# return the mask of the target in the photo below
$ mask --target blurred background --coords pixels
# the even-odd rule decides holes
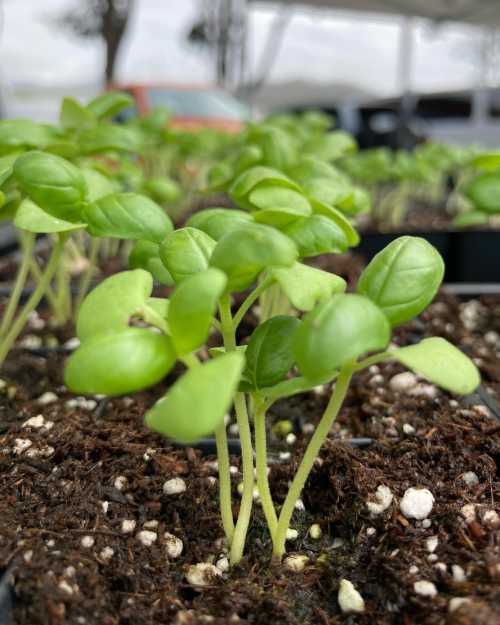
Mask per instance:
[[[500,132],[500,96],[496,88],[500,81],[500,5],[497,1],[443,0],[310,0],[299,3],[238,0],[41,0],[1,0],[1,35],[0,96],[2,116],[52,121],[57,118],[61,97],[68,94],[85,101],[111,83],[132,90],[141,109],[163,103],[176,113],[192,119],[203,116],[234,121],[261,117],[277,111],[297,112],[317,107],[336,115],[337,125],[355,135],[362,148],[385,144],[403,148],[417,136],[460,143],[498,145]]]

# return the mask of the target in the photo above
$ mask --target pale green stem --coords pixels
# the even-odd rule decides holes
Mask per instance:
[[[219,487],[219,493],[222,525],[229,545],[231,545],[235,528],[232,510],[231,491],[230,461],[229,457],[226,428],[224,420],[215,431],[215,435],[218,463]]]
[[[248,528],[250,520],[253,502],[253,490],[254,482],[253,471],[254,467],[253,462],[253,453],[250,427],[245,398],[244,393],[236,393],[234,402],[239,433],[241,443],[242,455],[243,490],[240,508],[231,545],[230,556],[230,560],[231,566],[239,563],[243,555]]]
[[[239,512],[231,544],[230,555],[230,561],[232,565],[236,564],[242,559],[253,503],[253,452],[250,427],[244,393],[237,392],[234,400],[235,410],[241,444],[242,456],[243,490]],[[232,351],[236,350],[235,330],[231,314],[230,299],[227,294],[221,298],[219,306],[221,328],[226,351]]]
[[[53,290],[50,285],[48,285],[45,294],[44,294],[48,302],[53,314],[56,315],[56,311],[58,310],[58,304],[56,296]],[[35,282],[39,282],[42,276],[42,271],[38,265],[36,259],[32,256],[30,260],[30,272],[34,278]]]
[[[17,309],[28,274],[29,270],[35,238],[34,234],[28,232],[20,231],[20,241],[22,249],[22,257],[21,264],[16,276],[16,280],[1,322],[0,329],[0,336],[3,336],[9,329]]]
[[[240,306],[238,310],[234,316],[233,321],[234,328],[238,327],[246,313],[263,292],[270,287],[274,280],[271,276],[268,276],[249,294]]]
[[[63,257],[56,270],[56,291],[57,305],[55,313],[56,315],[55,321],[58,325],[62,325],[69,319],[71,307],[70,284],[69,274],[66,268],[65,258]]]
[[[270,489],[267,471],[268,467],[267,462],[266,420],[267,404],[255,401],[254,423],[255,433],[256,474],[259,493],[264,513],[272,539],[273,539],[278,525],[278,521]]]
[[[378,363],[393,357],[392,352],[388,351],[384,351],[366,358],[355,365],[355,373],[370,366]]]
[[[347,363],[341,370],[332,395],[325,411],[307,447],[300,465],[289,489],[279,516],[277,530],[275,534],[273,550],[273,557],[280,560],[285,552],[286,536],[296,503],[307,480],[319,451],[324,442],[341,407],[348,389],[355,367],[355,363]]]
[[[96,270],[96,264],[101,241],[101,238],[92,238],[89,251],[88,262],[89,263],[79,282],[79,292],[75,302],[75,310],[77,314],[83,301],[83,300],[88,292],[93,275]]]
[[[66,238],[65,234],[61,233],[58,240],[53,249],[46,267],[34,291],[22,309],[20,313],[7,334],[3,339],[0,346],[0,366],[2,365],[6,357],[25,325],[30,315],[39,303],[47,289],[60,261]]]

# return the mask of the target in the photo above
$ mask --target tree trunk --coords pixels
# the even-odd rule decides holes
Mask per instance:
[[[106,49],[105,80],[107,85],[114,81],[116,63],[121,42],[127,26],[133,3],[133,0],[128,0],[124,9],[120,11],[117,10],[115,0],[107,0],[105,9],[103,13],[102,26],[102,35],[105,43]]]

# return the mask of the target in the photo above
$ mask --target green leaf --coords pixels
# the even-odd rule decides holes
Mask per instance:
[[[7,155],[0,156],[0,186],[2,186],[11,176],[13,172],[13,166],[20,154],[20,152],[14,152]]]
[[[60,123],[65,130],[80,130],[94,126],[96,123],[96,117],[76,100],[70,97],[65,97],[62,101],[59,117]]]
[[[247,197],[254,188],[261,183],[271,184],[288,188],[300,192],[301,190],[299,186],[289,178],[280,172],[271,168],[259,166],[255,166],[245,171],[234,181],[229,190],[230,197],[239,205],[251,211],[252,206]]]
[[[343,279],[336,275],[313,267],[296,262],[294,265],[288,268],[274,268],[269,271],[279,284],[286,296],[293,306],[299,310],[306,311],[312,310],[317,303],[330,297],[331,295],[345,291],[346,283]]]
[[[368,352],[381,350],[386,347],[390,339],[390,326],[383,312],[367,298],[357,294],[340,294],[321,304],[305,316],[295,335],[294,352],[300,371],[307,379],[322,381],[332,375],[344,364]]]
[[[87,198],[89,202],[94,202],[117,191],[117,186],[115,182],[95,169],[89,168],[82,168],[81,172],[85,180],[87,187]]]
[[[25,198],[20,204],[15,214],[14,221],[14,225],[19,228],[34,233],[42,233],[46,234],[50,233],[67,232],[80,229],[85,228],[87,224],[70,222],[55,217],[46,212],[29,199]]]
[[[182,355],[190,353],[201,347],[205,342],[209,334],[213,316],[216,310],[219,298],[223,294],[227,281],[225,274],[215,268],[210,268],[202,272],[190,276],[177,286],[170,299],[169,318],[169,326],[171,335],[178,354]]]
[[[135,105],[133,97],[127,93],[114,91],[110,91],[98,96],[89,102],[86,107],[93,115],[99,119],[110,118],[116,115],[125,108],[132,107]]]
[[[216,244],[214,240],[202,231],[191,227],[185,227],[176,230],[169,234],[163,241],[160,246],[160,257],[164,265],[169,272],[173,279],[177,284],[192,275],[204,271],[208,268],[211,255]]]
[[[127,327],[131,316],[146,302],[152,292],[153,282],[151,275],[141,269],[121,272],[107,278],[91,291],[84,300],[79,311],[76,328],[78,337],[81,341],[85,341],[90,337],[98,334],[120,330]]]
[[[489,220],[489,215],[486,213],[473,210],[458,214],[453,220],[453,225],[459,228],[487,224]]]
[[[182,194],[182,190],[178,183],[171,179],[166,177],[154,177],[148,179],[144,184],[145,191],[152,196],[154,200],[166,204],[171,204],[179,200]]]
[[[322,215],[334,221],[345,233],[349,246],[355,246],[358,244],[360,239],[358,234],[348,219],[339,211],[333,207],[320,201],[313,197],[309,198],[314,213]]]
[[[68,221],[82,221],[82,209],[87,190],[85,180],[80,170],[68,161],[58,156],[38,151],[31,151],[20,156],[14,163],[13,174],[21,191],[45,211],[58,218]]]
[[[476,177],[465,186],[464,192],[473,204],[475,209],[479,211],[494,214],[500,213],[500,171],[483,173]]]
[[[492,152],[488,152],[480,154],[471,159],[471,164],[479,168],[486,170],[494,170],[500,168],[500,152],[496,151]]]
[[[83,130],[79,135],[79,141],[80,149],[82,154],[91,154],[109,152],[140,152],[142,146],[141,135],[136,129],[128,127],[116,125],[103,125]]]
[[[326,253],[342,253],[346,251],[348,247],[348,243],[346,235],[343,229],[335,222],[325,216],[316,214],[306,218],[298,220],[284,228],[283,232],[294,241],[298,249],[300,258],[311,257]]]
[[[174,365],[176,357],[170,338],[147,329],[137,328],[128,328],[121,331],[95,335],[84,341],[76,351],[71,355],[66,364],[64,378],[66,386],[74,392],[88,394],[123,395],[147,388],[161,381]]]
[[[234,397],[244,364],[244,356],[236,352],[231,352],[205,364],[194,367],[184,374],[156,404],[146,413],[145,420],[147,426],[151,429],[183,443],[191,443],[210,434],[222,423]]]
[[[358,292],[368,297],[381,308],[393,327],[413,318],[425,309],[436,293],[444,277],[444,263],[438,251],[422,237],[403,236],[394,240],[375,256],[362,273],[357,286]]]
[[[173,229],[172,222],[161,207],[148,197],[134,193],[114,193],[89,204],[85,209],[85,215],[89,231],[94,236],[108,237],[124,239],[148,240],[159,244]]]
[[[159,251],[159,245],[150,241],[146,241],[142,240],[137,242],[132,249],[129,256],[128,262],[130,269],[143,269],[151,273],[154,279],[161,284],[172,287],[175,283],[172,277],[164,265],[160,258]]]
[[[264,269],[274,266],[291,266],[297,258],[297,250],[293,241],[277,230],[268,226],[257,224],[250,224],[241,228],[228,233],[219,240],[210,259],[210,265],[221,269],[228,277],[228,291],[240,291],[250,286]]]
[[[415,345],[398,349],[391,352],[391,356],[409,368],[441,387],[454,393],[465,395],[473,392],[480,383],[480,373],[472,361],[452,344],[440,337],[431,337],[423,340]]]
[[[23,149],[43,148],[54,139],[55,133],[53,129],[46,125],[25,119],[20,119],[16,120],[4,120],[0,121],[0,154],[4,154]]]
[[[192,215],[187,222],[187,226],[193,227],[203,231],[217,242],[223,235],[236,229],[249,222],[253,222],[253,217],[248,213],[240,210],[221,208],[207,208]]]
[[[145,302],[145,306],[152,309],[155,313],[163,319],[166,320],[168,319],[168,313],[170,305],[170,301],[166,298],[149,297]]]
[[[245,353],[246,361],[246,367],[242,377],[251,389],[258,389],[274,385],[284,379],[286,375],[295,363],[295,359],[292,349],[294,334],[301,322],[297,318],[289,316],[275,316],[261,324],[252,334]]]

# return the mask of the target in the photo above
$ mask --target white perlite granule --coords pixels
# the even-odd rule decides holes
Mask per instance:
[[[186,573],[186,579],[191,586],[198,587],[203,587],[211,585],[215,580],[216,578],[221,577],[221,573],[219,569],[211,563],[205,562],[201,562],[201,563],[190,565]]]
[[[427,597],[431,598],[435,597],[438,593],[437,589],[434,583],[426,580],[422,580],[414,582],[414,590],[416,594]]]
[[[363,598],[350,581],[346,579],[341,579],[338,594],[338,602],[342,612],[345,613],[361,613],[365,611],[365,603]]]
[[[166,481],[163,486],[163,493],[169,496],[179,494],[186,491],[186,485],[185,481],[181,478],[173,478]]]
[[[393,494],[389,487],[385,485],[379,485],[374,495],[375,501],[368,501],[366,505],[370,513],[375,516],[381,514],[390,507],[393,500]]]
[[[423,520],[429,515],[432,510],[434,503],[434,495],[427,489],[418,489],[413,487],[406,490],[400,504],[401,511],[406,518],[410,518],[418,520]]]

